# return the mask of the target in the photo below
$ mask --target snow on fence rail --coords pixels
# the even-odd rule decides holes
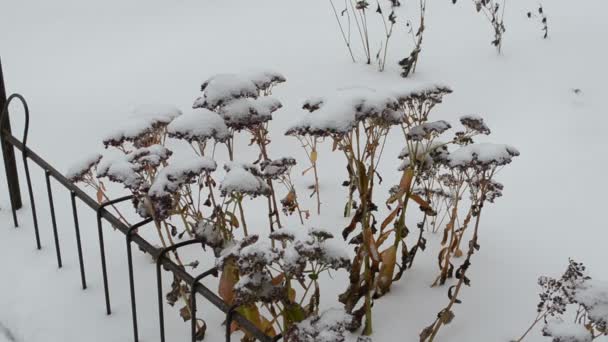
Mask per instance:
[[[162,269],[169,271],[177,278],[189,284],[192,292],[190,303],[192,318],[191,340],[196,342],[196,294],[198,293],[220,310],[226,314],[226,341],[231,341],[230,327],[233,320],[257,339],[264,342],[278,341],[282,338],[280,334],[272,338],[262,332],[250,321],[235,311],[238,307],[229,305],[199,281],[210,275],[217,275],[217,269],[213,268],[196,276],[194,276],[165,256],[169,253],[185,246],[200,243],[200,240],[195,239],[182,242],[167,248],[157,248],[136,233],[138,228],[150,223],[153,219],[146,219],[129,227],[104,208],[117,203],[130,200],[133,196],[127,196],[105,202],[101,204],[77,187],[61,173],[27,146],[29,126],[29,110],[24,97],[19,94],[12,94],[7,99],[0,61],[0,129],[0,143],[2,150],[14,224],[17,229],[18,223],[16,211],[22,207],[22,202],[14,149],[21,151],[31,209],[37,247],[41,249],[39,233],[39,226],[28,161],[32,162],[44,170],[58,267],[62,267],[60,243],[57,229],[51,183],[52,178],[70,192],[82,286],[86,290],[86,277],[81,245],[78,213],[76,203],[77,198],[97,213],[98,237],[103,278],[106,313],[111,314],[110,292],[107,273],[103,232],[103,219],[125,235],[126,242],[134,341],[139,341],[138,335],[137,316],[131,246],[134,242],[142,252],[149,254],[156,260],[160,339],[165,342],[162,285]],[[14,136],[11,131],[8,107],[12,100],[19,100],[24,107],[25,121],[23,136],[21,140]]]

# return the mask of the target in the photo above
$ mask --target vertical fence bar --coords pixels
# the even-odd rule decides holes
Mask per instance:
[[[199,281],[210,275],[218,276],[218,271],[217,266],[211,269],[204,272],[198,276],[194,278],[191,286],[190,297],[191,322],[191,341],[196,342],[197,318],[196,313],[197,309],[196,300],[196,287]]]
[[[26,101],[20,94],[12,94],[6,101],[0,115],[0,145],[4,146],[5,143],[9,145],[10,149],[14,151],[13,146],[8,142],[7,138],[14,138],[2,127],[3,123],[8,121],[8,107],[11,101],[17,98],[22,104],[24,111],[25,120],[22,144],[22,157],[24,169],[25,170],[27,183],[30,200],[36,240],[37,245],[37,249],[41,249],[40,239],[35,204],[28,164],[27,145],[27,140],[29,129],[29,109]],[[17,179],[11,176],[10,168],[7,168],[7,180],[9,180],[9,188],[10,186],[10,178]],[[16,224],[16,211],[17,207],[13,206],[13,217]],[[5,158],[5,166],[9,165],[10,161]],[[10,135],[5,137],[5,133]]]
[[[76,194],[74,191],[70,191],[72,208],[74,221],[76,239],[80,271],[81,277],[82,289],[84,290],[87,288],[83,257],[82,251],[80,231],[79,222],[76,203]]]
[[[235,305],[231,306],[226,314],[226,318],[225,323],[226,327],[225,332],[225,341],[227,342],[231,342],[231,328],[232,324],[233,316],[237,309],[238,309],[239,305]]]
[[[132,320],[134,337],[134,341],[137,342],[139,341],[138,332],[137,313],[136,304],[135,290],[133,268],[132,254],[131,243],[133,234],[135,234],[139,228],[153,221],[153,219],[149,218],[134,225],[130,227],[126,233],[127,258],[128,264],[129,280],[131,300]]]
[[[179,248],[198,243],[202,243],[200,239],[194,239],[190,240],[184,241],[162,249],[156,261],[157,277],[157,284],[158,296],[160,336],[161,342],[165,342],[165,330],[164,311],[163,306],[164,302],[163,298],[162,281],[162,275],[161,264],[163,260],[169,252],[177,251]]]
[[[99,241],[100,253],[102,268],[102,272],[104,288],[105,299],[106,307],[106,311],[107,315],[111,315],[111,309],[109,287],[107,270],[105,252],[105,246],[103,234],[102,217],[102,213],[105,209],[105,207],[119,203],[134,198],[130,195],[113,200],[104,203],[98,207],[97,212],[98,235]]]
[[[50,172],[45,170],[45,175],[49,202],[49,206],[51,215],[51,219],[55,245],[58,267],[62,269],[62,261],[57,226],[52,190],[50,179]]]
[[[22,201],[21,196],[15,156],[13,146],[11,145],[3,139],[3,132],[5,131],[10,134],[11,130],[5,84],[3,75],[1,59],[0,60],[0,143],[2,151],[8,187],[11,204],[13,218],[15,227],[18,227],[18,223],[16,211],[22,207]]]

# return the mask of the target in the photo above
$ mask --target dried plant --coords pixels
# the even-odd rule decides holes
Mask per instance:
[[[442,242],[444,246],[439,253],[439,261],[442,272],[434,284],[443,284],[447,278],[454,276],[457,280],[456,284],[449,287],[448,292],[449,304],[440,310],[434,322],[423,330],[420,335],[420,341],[433,341],[441,327],[450,323],[456,315],[452,310],[454,305],[462,302],[458,297],[464,285],[470,286],[471,282],[467,275],[473,255],[480,247],[478,240],[481,214],[486,203],[493,203],[496,198],[502,195],[503,185],[495,181],[494,176],[504,166],[510,163],[514,157],[519,155],[518,151],[511,146],[485,143],[473,143],[465,145],[450,153],[447,159],[447,167],[456,173],[456,179],[463,179],[463,184],[458,186],[468,187],[470,202],[465,219],[457,230],[453,219],[446,226],[446,233]],[[457,269],[450,263],[450,255],[455,254],[471,221],[473,221],[473,231],[469,241],[465,259]],[[452,218],[457,215],[457,206],[454,207]],[[457,133],[456,142],[463,136]],[[447,234],[451,236],[448,244],[446,238]],[[470,138],[465,136],[465,141],[470,141]],[[477,122],[484,128],[483,122]]]
[[[542,5],[539,4],[539,6],[537,10],[537,14],[531,11],[527,12],[527,16],[529,19],[533,19],[538,20],[541,26],[541,30],[543,33],[543,39],[547,39],[548,37],[548,25],[547,16],[544,10]]]
[[[183,114],[174,107],[149,107],[138,110],[125,126],[105,139],[106,154],[91,156],[70,170],[69,179],[91,187],[97,192],[100,203],[108,199],[102,178],[120,184],[133,196],[133,208],[143,219],[152,217],[161,247],[170,247],[185,236],[200,241],[203,248],[213,251],[220,275],[218,291],[221,298],[272,337],[282,333],[287,341],[342,341],[346,330],[354,331],[361,327],[364,335],[372,334],[372,308],[374,301],[390,292],[393,283],[412,267],[417,254],[426,248],[426,232],[443,229],[438,275],[433,285],[440,286],[455,278],[457,283],[448,289],[449,304],[421,335],[421,340],[433,340],[441,326],[450,322],[463,284],[471,284],[467,274],[473,254],[479,249],[478,236],[482,208],[502,195],[503,186],[494,179],[497,172],[520,153],[511,146],[474,142],[477,136],[490,134],[490,130],[481,116],[469,115],[460,118],[463,128],[447,139],[443,138],[453,126],[445,120],[430,121],[431,111],[453,90],[440,84],[411,91],[392,91],[357,88],[344,89],[328,96],[306,100],[303,108],[308,112],[285,133],[297,137],[305,150],[315,181],[312,196],[316,195],[318,214],[321,207],[317,161],[319,144],[332,140],[334,150],[345,157],[347,197],[344,213],[350,221],[342,232],[343,239],[353,246],[353,254],[346,253],[329,231],[313,228],[282,228],[280,218],[281,212],[286,216],[297,214],[302,224],[311,213],[301,208],[291,172],[297,161],[292,157],[270,158],[269,150],[271,142],[268,125],[281,103],[270,96],[274,86],[286,80],[276,72],[217,75],[203,82],[202,92],[190,112]],[[386,195],[375,190],[383,180],[380,170],[389,133],[395,129],[402,133],[403,149],[399,155],[401,180]],[[350,272],[347,288],[339,297],[346,313],[338,311],[319,312],[322,273],[343,269]],[[251,232],[247,204],[250,198],[267,198],[269,235],[266,240]],[[175,278],[165,300],[172,305],[183,302],[180,313],[184,320],[191,320],[188,285]],[[238,161],[234,137],[245,133],[258,156],[255,160]],[[196,267],[198,260],[186,260],[176,251],[171,255],[181,267]],[[218,167],[217,146],[226,146],[229,160]],[[412,217],[416,218],[414,242],[407,240]],[[278,209],[276,184],[286,191]],[[198,320],[198,336],[204,336],[205,322]],[[455,259],[465,256],[460,267],[453,266]],[[179,144],[187,146],[186,153],[177,153]],[[216,181],[218,171],[225,173],[221,181]],[[247,331],[243,341],[253,340]],[[413,207],[422,214],[415,217]]]
[[[369,15],[373,8],[369,1],[365,0],[345,0],[343,8],[339,10],[333,0],[329,0],[334,15],[339,27],[341,35],[346,46],[353,61],[357,61],[352,49],[352,31],[353,21],[356,28],[361,45],[365,55],[366,64],[372,64],[372,59],[375,55],[375,61],[378,65],[378,70],[382,72],[385,69],[388,56],[389,44],[397,26],[397,19],[396,8],[401,5],[399,1],[391,0],[388,9],[377,0],[375,4],[375,12],[380,18],[383,31],[383,37],[375,37],[370,35],[370,26],[368,22],[374,15]],[[413,39],[419,51],[422,41],[421,36],[423,29],[421,29],[419,38]],[[374,56],[372,51],[374,45],[378,45],[378,49]],[[425,5],[426,0],[421,0],[421,6]],[[422,18],[424,15],[424,8],[422,8]],[[417,52],[415,57],[417,60]]]
[[[591,279],[588,275],[585,266],[581,263],[569,259],[569,264],[563,275],[559,279],[543,276],[539,278],[538,283],[542,290],[537,308],[537,315],[532,324],[516,342],[523,341],[538,323],[542,322],[544,326],[542,330],[543,335],[551,338],[553,342],[563,342],[567,341],[578,342],[590,342],[604,336],[608,336],[608,283]],[[573,321],[568,321],[570,309],[575,309]]]
[[[243,74],[221,74],[210,78],[202,84],[201,89],[203,93],[194,103],[193,108],[205,108],[218,113],[224,120],[226,125],[232,133],[227,143],[230,159],[234,160],[234,134],[243,131],[251,135],[250,145],[256,145],[259,149],[260,153],[255,163],[271,160],[268,151],[268,147],[271,142],[268,133],[268,123],[272,118],[272,113],[283,107],[281,103],[270,96],[275,86],[287,80],[282,74],[272,71],[262,71]],[[270,227],[271,231],[281,227],[280,215],[272,178],[267,178],[267,183],[270,190],[270,196],[268,196],[268,207]]]
[[[228,283],[224,283],[223,292],[224,299],[230,298],[231,303],[238,306],[238,311],[255,321],[262,322],[261,326],[265,332],[274,337],[278,331],[293,337],[290,341],[298,341],[297,336],[305,332],[300,330],[307,320],[318,321],[319,307],[321,292],[319,277],[326,272],[350,267],[348,255],[328,242],[334,235],[322,229],[312,228],[307,230],[282,228],[270,234],[270,239],[279,243],[273,248],[269,241],[263,241],[256,235],[251,235],[239,241],[223,251],[217,265],[224,270],[227,266],[235,270],[233,279]]]
[[[340,298],[341,302],[345,303],[347,312],[352,313],[357,323],[352,328],[360,327],[362,317],[366,316],[364,334],[368,335],[372,333],[371,312],[374,275],[373,269],[380,263],[380,255],[374,239],[375,221],[372,213],[378,209],[373,202],[373,193],[378,163],[382,154],[382,147],[391,126],[400,122],[400,115],[397,111],[398,103],[394,98],[373,90],[356,88],[341,91],[333,96],[314,101],[316,104],[312,113],[306,115],[303,120],[288,130],[287,135],[322,137],[331,137],[334,142],[334,150],[339,150],[345,155],[349,172],[349,185],[359,193],[359,204],[350,225],[342,232],[345,239],[360,225],[361,231],[350,241],[357,245],[351,273],[351,286]],[[356,310],[355,306],[364,297],[364,304]]]
[[[500,55],[502,49],[503,35],[506,31],[504,23],[504,19],[506,0],[472,0],[475,6],[477,12],[483,14],[493,28],[494,39],[490,42],[495,47]],[[456,4],[457,0],[452,0],[453,4]]]
[[[421,53],[423,40],[424,32],[426,28],[425,24],[426,4],[426,0],[419,0],[419,15],[418,27],[414,33],[414,30],[411,21],[407,22],[408,33],[412,38],[414,47],[408,56],[399,61],[399,64],[402,69],[401,76],[403,77],[407,77],[411,74],[415,73],[420,53]]]

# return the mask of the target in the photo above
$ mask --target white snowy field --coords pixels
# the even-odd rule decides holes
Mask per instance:
[[[31,112],[30,147],[61,170],[66,170],[77,158],[102,150],[101,137],[119,125],[128,111],[138,104],[167,103],[188,110],[199,93],[201,82],[213,74],[268,67],[282,72],[289,79],[273,93],[284,105],[271,122],[272,156],[294,155],[301,163],[294,174],[298,175],[307,166],[296,139],[282,135],[287,127],[305,113],[299,108],[305,98],[352,86],[413,88],[418,85],[437,82],[449,85],[454,91],[430,115],[455,123],[464,114],[481,114],[494,133],[481,140],[515,145],[522,154],[497,177],[505,186],[504,196],[485,210],[480,236],[481,251],[473,257],[470,288],[465,288],[453,322],[442,329],[437,340],[450,342],[505,341],[518,337],[534,319],[538,295],[538,275],[560,276],[571,258],[585,263],[594,278],[608,280],[608,229],[603,215],[608,191],[605,129],[608,124],[604,97],[607,90],[605,65],[608,3],[601,0],[562,1],[547,0],[543,4],[549,20],[549,39],[543,40],[538,23],[526,19],[526,12],[537,9],[537,1],[508,0],[505,17],[506,31],[502,55],[496,55],[488,22],[474,11],[471,1],[429,0],[424,45],[416,74],[402,80],[396,62],[411,51],[411,39],[401,35],[393,38],[386,71],[380,74],[375,67],[351,62],[327,0],[192,0],[82,1],[2,0],[0,4],[0,52],[8,93],[19,92],[27,98]],[[88,289],[81,292],[69,196],[61,187],[53,187],[65,268],[57,270],[43,172],[32,166],[43,248],[37,252],[23,173],[21,179],[25,208],[19,212],[20,228],[13,228],[4,172],[0,177],[0,341],[20,342],[127,341],[132,340],[124,236],[105,226],[113,316],[105,316],[94,214],[80,210]],[[437,273],[436,248],[441,237],[430,236],[428,249],[389,294],[374,303],[374,341],[417,341],[420,333],[447,301],[447,288],[429,288]],[[341,214],[347,191],[339,185],[345,177],[343,156],[331,152],[331,143],[324,144],[319,155],[323,216],[311,218],[310,223],[339,233],[346,223]],[[139,254],[135,257],[141,341],[158,341],[155,270],[150,258]],[[383,159],[384,189],[399,180],[397,156],[403,146],[389,141]],[[223,316],[200,300],[201,315],[208,322],[207,341],[221,341]],[[171,341],[187,341],[189,328],[173,310],[166,309],[167,333]],[[339,306],[335,295],[344,290],[346,274],[340,271],[334,280],[326,279],[322,295],[324,307]],[[309,175],[295,178],[306,207],[313,208],[315,202],[304,195],[311,179]],[[23,125],[20,107],[11,108],[13,129],[18,137]],[[400,19],[415,11],[414,2],[401,0]],[[266,217],[258,214],[250,225],[263,233]],[[537,329],[527,341],[546,341]],[[252,152],[240,158],[250,162],[258,156]],[[196,272],[213,263],[210,255]],[[254,199],[252,212],[265,204]],[[241,151],[253,151],[243,139]],[[215,288],[216,279],[205,282]],[[116,197],[124,194],[115,186]]]

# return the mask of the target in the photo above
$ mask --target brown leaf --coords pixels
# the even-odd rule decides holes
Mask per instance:
[[[103,202],[104,196],[104,192],[101,186],[100,186],[97,191],[97,193],[96,195],[98,204],[102,204]]]
[[[180,309],[180,315],[184,321],[185,322],[190,320],[191,318],[191,314],[190,310],[188,306],[185,306]]]
[[[400,189],[409,192],[412,182],[414,174],[414,173],[413,169],[408,167],[406,171],[403,174],[400,183]]]
[[[428,202],[427,202],[418,195],[414,194],[410,194],[410,198],[420,205],[421,210],[426,214],[430,216],[434,216],[437,214],[436,213],[432,208]]]
[[[382,262],[379,274],[377,285],[379,294],[384,294],[390,291],[390,288],[392,283],[394,271],[396,263],[397,247],[393,245],[381,253]]]
[[[383,231],[395,218],[399,211],[401,207],[402,206],[399,206],[393,210],[386,219],[382,222],[381,227],[381,231]]]
[[[222,274],[221,274],[218,291],[219,294],[222,299],[229,304],[232,304],[235,296],[234,291],[234,287],[238,281],[238,271],[233,261],[229,261],[224,265]]]
[[[236,216],[232,213],[227,211],[226,213],[225,211],[226,216],[228,216],[229,221],[232,226],[236,228],[239,228],[239,222]]]

